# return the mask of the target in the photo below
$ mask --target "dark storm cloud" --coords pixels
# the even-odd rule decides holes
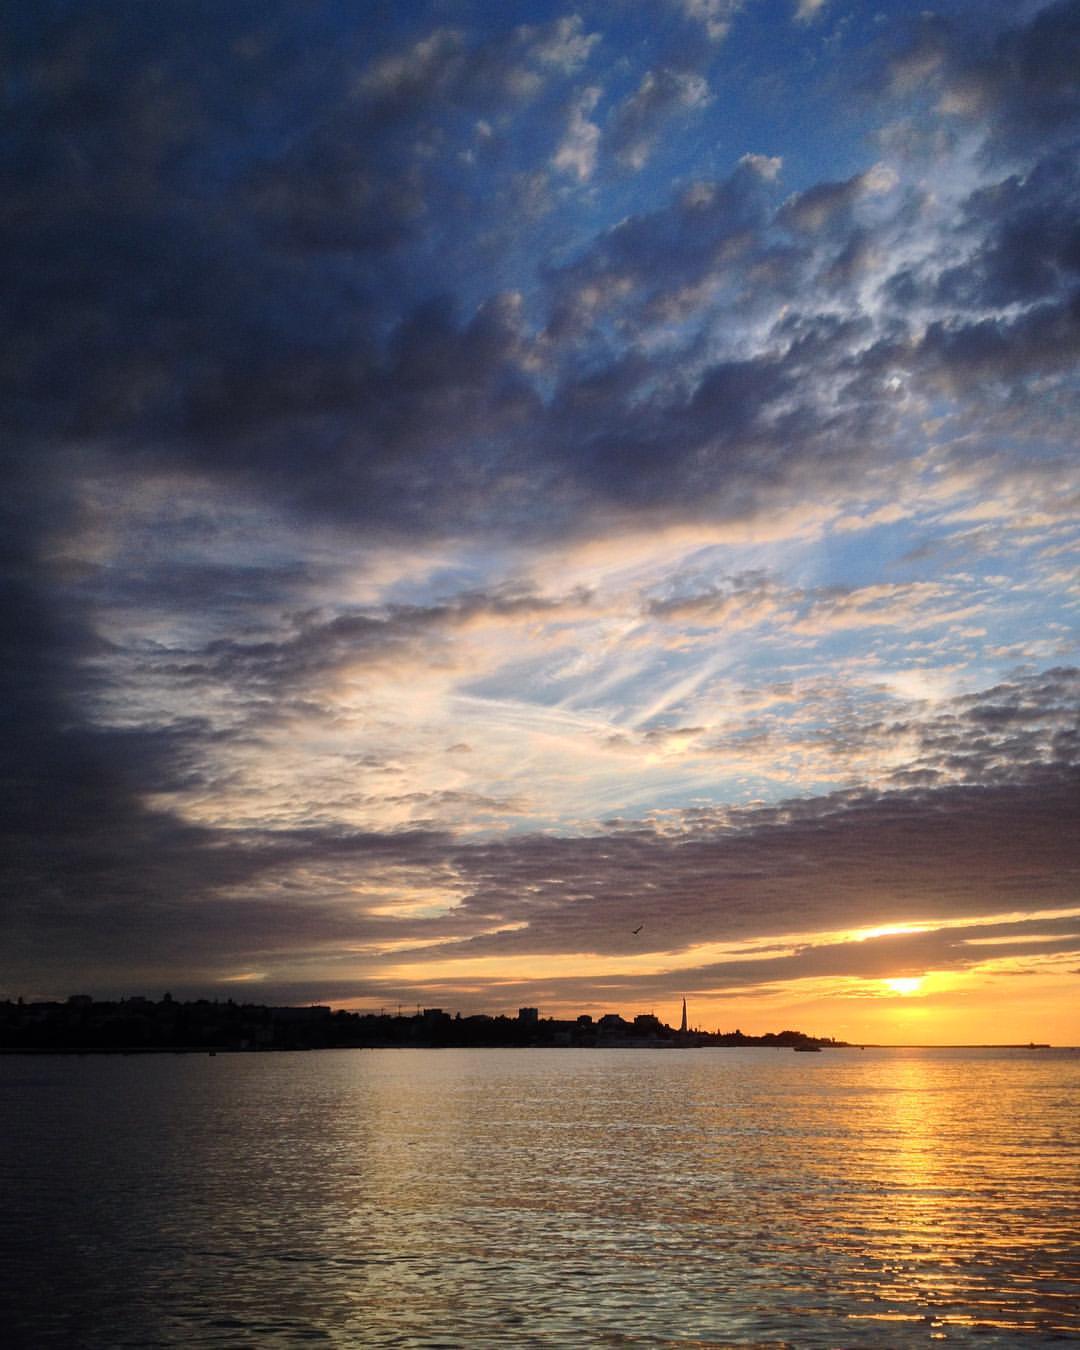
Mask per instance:
[[[366,914],[351,892],[351,885],[393,871],[399,885],[404,875],[437,881],[450,839],[444,834],[413,829],[393,835],[363,832],[305,830],[245,831],[188,825],[168,812],[143,809],[131,794],[96,780],[72,782],[70,797],[55,793],[55,829],[42,833],[39,819],[9,822],[4,914],[5,994],[49,983],[57,993],[86,981],[81,971],[115,989],[126,971],[130,978],[164,978],[169,969],[197,974],[204,990],[251,961],[324,958],[356,945],[433,932],[431,923]],[[64,769],[75,768],[72,747],[65,747]],[[99,756],[88,767],[95,772],[104,761]]]
[[[409,476],[396,461],[403,451],[423,459],[422,428],[440,415],[455,427],[457,443],[501,429],[526,393],[500,354],[508,336],[491,305],[458,329],[431,302],[443,270],[413,254],[403,275],[399,249],[424,217],[430,242],[456,207],[452,193],[414,153],[417,140],[453,110],[501,106],[513,84],[523,98],[576,59],[584,39],[574,26],[525,30],[471,46],[459,35],[438,32],[379,58],[370,48],[372,29],[335,31],[325,14],[298,6],[172,6],[161,9],[115,3],[90,16],[47,5],[24,20],[15,49],[13,129],[3,166],[8,199],[6,257],[15,270],[5,290],[9,343],[3,372],[10,409],[24,437],[95,437],[139,455],[143,471],[162,463],[193,464],[201,473],[239,475],[300,505],[379,520]],[[369,436],[348,435],[341,418],[374,412]],[[308,449],[302,473],[293,448],[301,434]],[[412,465],[418,487],[426,470]]]
[[[58,933],[71,955],[97,931],[97,903],[142,904],[157,895],[159,886],[189,896],[202,885],[237,876],[231,852],[207,850],[211,832],[144,806],[144,795],[189,784],[194,770],[188,752],[191,740],[206,729],[189,725],[104,731],[86,725],[81,704],[87,686],[80,665],[103,647],[80,610],[57,597],[39,521],[9,496],[0,510],[4,543],[0,555],[0,757],[0,924],[8,979],[48,954]],[[62,528],[72,508],[62,491],[45,485],[36,504],[49,503],[53,528]]]

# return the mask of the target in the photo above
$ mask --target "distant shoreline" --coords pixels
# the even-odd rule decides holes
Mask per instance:
[[[1051,1049],[1050,1043],[1032,1042],[943,1045],[847,1041],[790,1028],[758,1034],[745,1033],[741,1029],[708,1031],[690,1024],[684,999],[680,1026],[674,1029],[652,1013],[641,1013],[628,1020],[618,1013],[543,1018],[536,1007],[520,1007],[517,1016],[451,1013],[439,1008],[419,1008],[412,1014],[335,1009],[326,1005],[273,1005],[202,999],[180,1002],[167,993],[157,1000],[138,995],[116,1000],[99,1000],[87,994],[72,995],[63,1001],[0,1000],[0,1053],[89,1054],[206,1054],[325,1049],[466,1048],[736,1049],[740,1048],[823,1051],[833,1049],[981,1049],[1032,1050]]]
[[[0,1047],[0,1056],[61,1056],[65,1057],[110,1056],[198,1056],[311,1053],[342,1050],[369,1051],[392,1050],[511,1050],[520,1051],[543,1050],[653,1050],[671,1048],[725,1051],[736,1050],[785,1051],[793,1048],[785,1044],[709,1044],[668,1047],[657,1045],[635,1045],[616,1042],[604,1045],[492,1045],[412,1044],[238,1047],[234,1046],[130,1046],[126,1047],[90,1046]],[[951,1050],[1080,1051],[1080,1046],[1058,1045],[1047,1043],[975,1043],[956,1044],[871,1043],[832,1044],[823,1048],[835,1051],[892,1050]]]

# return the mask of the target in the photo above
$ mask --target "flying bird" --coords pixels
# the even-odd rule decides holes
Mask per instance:
[[[642,930],[644,924],[639,924],[636,928],[631,931],[635,935],[639,934]]]

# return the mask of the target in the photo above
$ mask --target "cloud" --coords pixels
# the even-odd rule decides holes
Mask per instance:
[[[675,194],[670,203],[653,210],[629,216],[598,237],[586,251],[551,277],[554,307],[561,331],[571,331],[568,314],[577,308],[583,320],[618,306],[643,319],[662,304],[663,298],[698,285],[714,272],[729,273],[737,285],[748,262],[758,259],[768,215],[767,180],[757,159],[749,158],[722,182],[699,182]],[[590,313],[583,310],[582,299],[587,297]]]
[[[451,86],[462,79],[467,64],[460,59],[465,46],[462,33],[449,29],[438,29],[406,50],[383,56],[372,63],[356,80],[356,90],[362,96],[391,105],[406,105],[417,97],[426,95],[431,85]]]
[[[777,615],[785,601],[785,594],[762,571],[728,578],[725,584],[692,595],[650,599],[647,612],[657,618],[719,627],[741,629],[769,621]]]
[[[935,298],[947,305],[975,312],[1043,301],[1060,293],[1065,279],[1080,272],[1080,236],[1076,224],[1076,207],[1080,188],[1072,156],[1053,154],[1043,159],[1023,176],[1015,174],[974,191],[964,205],[965,226],[972,231],[987,225],[978,246],[962,265],[943,270],[936,279]]]
[[[553,167],[559,172],[575,174],[580,182],[587,182],[595,171],[601,135],[599,127],[588,118],[595,108],[602,92],[598,87],[590,86],[582,91],[571,106],[564,136],[552,160]]]
[[[897,774],[899,786],[888,791],[857,789],[765,807],[684,810],[608,825],[585,837],[531,836],[472,843],[444,831],[356,832],[330,824],[317,828],[225,830],[187,824],[170,812],[146,810],[135,793],[151,787],[147,763],[171,766],[162,786],[176,786],[186,750],[206,729],[182,726],[129,738],[102,732],[98,755],[87,736],[63,744],[62,779],[46,779],[50,828],[32,800],[8,817],[9,877],[15,895],[55,897],[45,909],[18,904],[8,914],[13,976],[33,968],[71,971],[92,956],[102,970],[121,969],[136,949],[157,963],[184,962],[193,972],[279,961],[337,962],[339,953],[375,942],[416,941],[415,960],[624,951],[627,919],[646,920],[666,951],[801,933],[1067,907],[1075,902],[1069,879],[1077,862],[1070,823],[1076,791],[1075,671],[1064,671],[962,698],[922,721],[863,727],[865,736],[915,742],[923,779]],[[838,950],[772,966],[769,978],[803,978],[815,974],[895,972],[895,953],[874,968]],[[383,895],[388,887],[405,902],[411,894],[444,896],[430,918],[365,917],[364,894]],[[418,796],[466,814],[522,808],[506,801],[443,791]],[[699,986],[761,981],[767,967],[724,963],[700,972]],[[702,728],[674,727],[648,734],[654,741],[699,734]],[[204,922],[192,927],[189,909],[198,896],[205,900]],[[95,791],[75,771],[81,754]],[[626,984],[644,998],[648,980]],[[951,962],[971,955],[956,948]]]
[[[576,95],[562,139],[536,80],[558,82],[602,48],[574,17],[479,37],[460,28],[433,28],[358,62],[355,35],[310,34],[327,61],[317,90],[304,64],[238,13],[193,42],[215,49],[204,80],[177,63],[156,85],[145,73],[163,32],[144,17],[117,48],[118,20],[86,31],[77,16],[57,21],[48,38],[72,53],[51,75],[28,78],[20,110],[25,149],[12,246],[27,307],[14,314],[6,378],[12,412],[23,437],[94,440],[144,473],[180,468],[273,498],[288,510],[362,522],[373,530],[590,530],[603,514],[714,511],[745,517],[797,498],[808,478],[858,475],[872,450],[891,453],[890,375],[926,376],[960,399],[986,378],[1013,384],[1067,369],[1074,342],[1074,176],[1064,153],[971,193],[941,269],[925,223],[884,166],[807,187],[778,208],[771,198],[778,160],[749,154],[729,178],[680,186],[666,205],[630,213],[545,270],[540,292],[493,291],[462,306],[433,295],[433,276],[481,276],[481,261],[451,222],[470,218],[475,199],[439,169],[458,126],[473,150],[478,119],[490,128],[491,155],[524,105],[555,133],[554,167],[582,183],[594,179],[601,145],[636,162],[650,152],[672,110],[704,111],[705,77],[669,63],[649,65],[613,112],[606,134],[594,120],[599,83]],[[1000,37],[997,75],[982,78],[1005,108],[1025,54],[1053,65],[1049,34],[1069,31],[1071,8],[1060,5]],[[301,131],[256,144],[246,130],[244,89],[261,88],[280,120],[286,91],[321,108]],[[229,152],[229,172],[185,185],[182,168],[211,156],[210,128]],[[840,290],[875,283],[888,303],[871,324],[865,304],[837,305]],[[421,243],[442,220],[458,252],[432,267]],[[922,36],[948,72],[962,59],[949,29]],[[659,476],[651,471],[670,426],[675,453]],[[93,53],[116,64],[108,88],[95,79]],[[93,159],[100,137],[124,148],[110,164]],[[690,17],[719,24],[732,8],[696,7]],[[523,483],[544,511],[513,512]],[[95,121],[74,116],[94,90]],[[1063,68],[1050,82],[1060,103],[1068,82]],[[498,190],[520,191],[519,165]],[[904,257],[890,274],[882,258]]]
[[[714,42],[721,42],[727,37],[734,19],[743,6],[743,0],[671,0],[688,19],[701,25],[709,39]]]
[[[825,6],[827,0],[798,0],[795,16],[795,21],[799,23],[808,23],[818,19]]]
[[[766,156],[754,153],[749,153],[742,156],[739,161],[740,165],[750,168],[762,178],[771,182],[777,180],[783,165],[783,160],[781,156]]]
[[[916,348],[917,362],[949,392],[965,393],[986,382],[1014,383],[1031,376],[1070,370],[1080,345],[1080,288],[1061,302],[1039,305],[1014,320],[992,318],[970,323],[933,322]]]
[[[975,612],[975,607],[957,603],[955,591],[938,583],[878,584],[859,588],[839,587],[810,591],[782,587],[762,573],[751,573],[728,578],[723,585],[693,594],[650,600],[647,611],[655,617],[696,625],[739,629],[782,620],[787,633],[815,637],[848,629],[864,630],[882,626],[912,629],[949,623]]]
[[[908,48],[894,60],[894,78],[902,82],[928,77],[937,84],[941,109],[948,115],[978,120],[991,128],[990,147],[1005,156],[1038,142],[1045,146],[1074,130],[1080,111],[1080,81],[1077,76],[1077,57],[1080,53],[1080,10],[1074,0],[1061,0],[1039,9],[1029,20],[987,34],[970,20],[962,23],[928,14],[922,18]]]
[[[540,29],[530,52],[531,58],[539,63],[557,68],[562,75],[569,75],[578,70],[590,57],[594,49],[602,39],[599,33],[585,34],[582,18],[577,15],[569,15],[558,19],[546,29]]]
[[[291,617],[287,630],[246,641],[215,637],[200,651],[173,651],[162,653],[172,672],[187,679],[221,681],[229,687],[263,691],[283,698],[293,686],[322,687],[341,668],[380,667],[393,670],[414,664],[444,665],[451,660],[444,643],[452,634],[481,626],[568,621],[588,610],[591,596],[583,589],[563,598],[539,595],[518,585],[508,584],[493,592],[468,592],[435,605],[396,605],[379,612],[324,613],[303,611]]]
[[[639,171],[644,166],[666,120],[681,110],[696,110],[705,107],[710,97],[708,83],[700,74],[662,67],[646,72],[635,92],[626,98],[615,111],[607,136],[608,147],[617,160],[626,167]]]
[[[785,204],[778,216],[780,222],[799,231],[816,233],[834,223],[838,217],[846,216],[863,196],[889,192],[896,184],[896,174],[886,166],[877,165],[842,182],[823,182],[796,195]]]
[[[374,59],[355,79],[354,90],[359,97],[376,103],[380,117],[394,116],[413,120],[418,109],[430,110],[433,103],[496,108],[505,98],[513,102],[537,96],[547,76],[568,77],[586,63],[601,38],[599,33],[586,34],[580,16],[570,14],[545,25],[525,25],[478,35],[447,27],[435,28],[421,38]]]

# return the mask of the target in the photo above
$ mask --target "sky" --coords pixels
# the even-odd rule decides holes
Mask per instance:
[[[8,13],[0,40],[8,111],[0,144],[2,220],[1,789],[0,997],[159,995],[493,1013],[648,1012],[710,1029],[783,1030],[881,1042],[1080,1041],[1080,745],[1079,728],[1080,2],[1025,0],[605,0],[601,3],[346,3],[342,0],[41,0]]]

